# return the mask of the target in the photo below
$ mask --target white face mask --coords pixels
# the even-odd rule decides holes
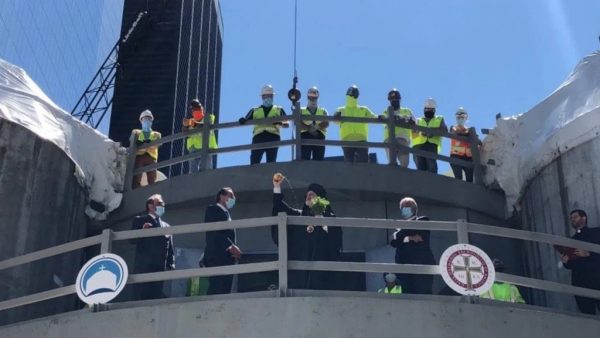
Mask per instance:
[[[408,219],[412,217],[413,215],[412,208],[410,207],[403,207],[401,208],[400,209],[402,218],[404,219]]]

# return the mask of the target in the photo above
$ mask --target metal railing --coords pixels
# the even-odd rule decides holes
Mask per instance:
[[[277,223],[278,231],[278,258],[274,261],[214,267],[198,268],[128,275],[127,284],[183,279],[194,277],[241,274],[269,271],[278,271],[278,296],[283,297],[290,295],[288,288],[288,270],[331,271],[374,273],[398,273],[440,275],[439,267],[435,265],[317,261],[289,261],[287,253],[287,224],[298,226],[316,225],[339,226],[349,228],[394,229],[398,228],[456,232],[458,243],[468,243],[470,234],[480,234],[583,249],[600,254],[600,245],[575,240],[555,235],[470,223],[460,220],[453,222],[427,221],[409,221],[378,219],[340,218],[319,218],[303,216],[288,216],[282,213],[277,216],[210,223],[197,223],[164,228],[143,229],[114,232],[108,228],[102,234],[5,260],[0,262],[0,270],[11,268],[61,254],[99,244],[101,253],[111,252],[112,242],[117,241],[166,235],[181,235],[227,229],[240,229],[270,226]],[[496,280],[535,289],[600,299],[600,291],[565,284],[504,273],[496,273]],[[0,311],[14,308],[76,293],[74,284],[62,287],[7,300],[0,301]]]
[[[397,149],[425,158],[438,160],[473,169],[473,176],[476,184],[483,185],[483,167],[480,163],[479,141],[474,127],[469,129],[469,136],[462,136],[444,131],[422,127],[395,119],[394,115],[389,113],[387,119],[347,117],[302,115],[298,102],[291,116],[284,116],[268,118],[257,120],[249,120],[243,125],[237,122],[232,122],[213,124],[208,119],[198,128],[170,135],[137,147],[133,141],[130,142],[129,155],[124,190],[130,190],[133,175],[138,175],[148,171],[155,170],[196,159],[201,158],[201,168],[206,168],[206,162],[209,155],[270,148],[282,146],[293,146],[295,150],[295,160],[301,160],[301,147],[306,146],[334,146],[364,148],[382,148],[390,150],[390,154],[396,154]],[[301,139],[302,121],[325,121],[338,123],[355,122],[387,125],[389,132],[389,142],[366,142],[331,140]],[[290,121],[294,121],[295,136],[287,140],[254,144],[247,144],[209,149],[208,144],[211,131],[250,126],[260,124],[262,125]],[[396,141],[395,127],[407,128],[413,131],[426,133],[433,136],[438,136],[463,141],[469,143],[473,161],[468,161],[405,146]],[[172,158],[150,165],[134,168],[136,151],[159,146],[166,143],[184,139],[195,134],[202,134],[202,150]]]

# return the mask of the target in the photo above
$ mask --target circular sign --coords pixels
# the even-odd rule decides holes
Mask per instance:
[[[88,261],[80,270],[77,277],[75,286],[78,297],[84,302],[88,304],[104,304],[115,298],[122,291],[126,284],[128,277],[128,269],[124,260],[118,255],[108,253],[96,256]]]
[[[456,244],[446,249],[441,256],[439,265],[441,274],[446,284],[453,290],[462,295],[480,295],[488,291],[492,286],[495,280],[495,270],[492,261],[486,253],[477,247],[467,244]]]

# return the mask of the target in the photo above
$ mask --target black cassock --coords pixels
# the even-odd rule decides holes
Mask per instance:
[[[563,266],[571,270],[572,278],[572,285],[582,287],[593,289],[600,290],[600,254],[591,252],[589,257],[579,257],[571,260]],[[573,239],[598,244],[600,244],[600,228],[588,228],[587,226],[582,228],[579,232],[572,236]],[[600,312],[600,300],[589,298],[576,296],[575,298],[580,312],[590,314],[595,314],[597,308]]]
[[[309,234],[304,226],[287,225],[288,242],[288,260],[317,261],[334,261],[339,259],[342,247],[342,228],[330,226],[327,232],[320,226],[316,226],[313,232]],[[333,288],[336,282],[334,279],[335,274],[330,272],[290,270],[288,274],[288,287],[294,289],[329,289]],[[285,212],[287,215],[304,216],[313,216],[308,206],[304,205],[302,209],[296,209],[291,207],[284,201],[284,197],[282,193],[274,193],[273,198],[273,207],[272,214],[276,215],[281,212]],[[278,231],[275,224],[271,229],[273,241],[278,245]],[[329,205],[328,205],[323,217],[336,217]]]

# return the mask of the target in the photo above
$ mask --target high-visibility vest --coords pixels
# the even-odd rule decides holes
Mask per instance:
[[[368,141],[368,123],[360,122],[340,122],[340,139],[343,141]],[[367,107],[361,106],[357,106],[355,107],[340,107],[336,110],[340,112],[342,117],[360,117],[377,118]]]
[[[413,141],[413,146],[420,145],[429,142],[437,145],[438,154],[440,153],[442,145],[442,140],[440,136],[433,136],[428,138],[424,136],[421,132],[417,131],[413,131],[412,139]],[[443,119],[443,116],[437,115],[429,120],[429,124],[423,117],[417,119],[417,126],[435,129],[440,127],[441,123]]]
[[[149,138],[146,138],[146,133],[139,129],[134,129],[133,132],[134,136],[134,140],[136,140],[139,145],[148,139],[152,142],[161,138],[161,134],[159,132],[153,131],[150,132]],[[155,160],[159,159],[158,158],[158,146],[153,146],[153,147],[142,149],[136,151],[136,155],[143,155],[146,153]]]
[[[318,107],[314,115],[320,116],[327,116],[328,114],[326,109],[319,107]],[[301,110],[301,114],[304,115],[309,115],[309,116],[313,115],[307,108],[308,107],[303,107]],[[314,123],[318,125],[321,121],[320,121],[303,120],[302,123],[306,125],[311,125]],[[317,130],[322,133],[325,136],[327,132],[326,129],[323,130],[319,129]]]
[[[501,301],[516,303],[525,303],[525,302],[516,286],[508,283],[501,283],[495,282],[489,290],[480,296],[483,298]]]
[[[202,149],[202,133],[192,135],[186,139],[186,146],[189,152],[190,151]],[[215,149],[219,146],[217,146],[216,138],[214,134],[214,130],[210,130],[209,139],[209,149]],[[204,122],[205,117],[199,121],[196,121],[197,125],[196,125],[195,129],[202,130]],[[209,114],[210,118],[211,124],[214,124],[215,118],[214,114]]]
[[[256,120],[281,116],[281,107],[273,105],[265,118],[265,112],[262,106],[254,109],[252,117],[253,120]],[[278,127],[272,124],[268,124],[264,125],[262,124],[258,124],[254,126],[253,135],[256,135],[266,131],[267,132],[277,135],[280,135],[280,131]]]
[[[395,127],[395,138],[402,138],[406,140],[410,143],[411,137],[411,129],[399,127]],[[408,108],[401,107],[399,111],[394,113],[394,115],[410,118],[412,115],[412,111]],[[387,140],[389,137],[389,131],[387,123],[384,127],[384,140]],[[388,115],[388,111],[387,110],[382,113],[387,119]]]
[[[469,143],[464,141],[453,139],[451,139],[451,155],[456,155],[461,156],[472,157],[472,155]],[[453,126],[451,129],[452,132],[456,132],[456,127]]]
[[[378,290],[378,293],[395,294],[402,294],[402,289],[400,285],[396,285],[390,291],[387,286]]]

